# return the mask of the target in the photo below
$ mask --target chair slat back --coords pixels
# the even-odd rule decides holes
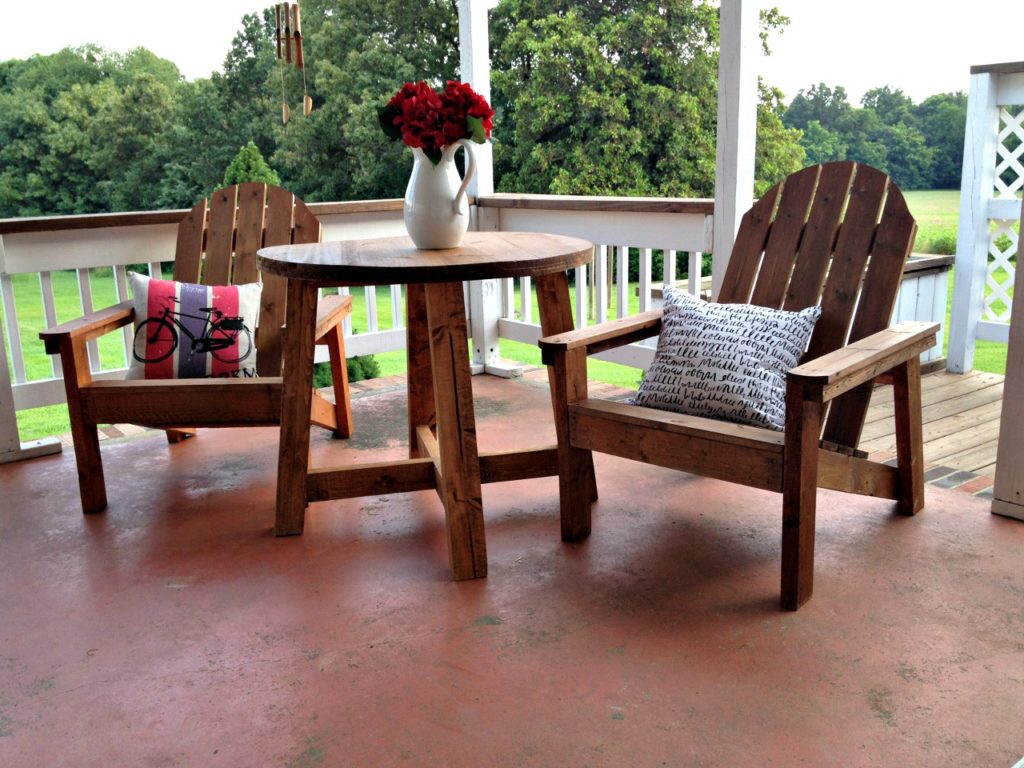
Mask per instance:
[[[261,277],[256,263],[257,251],[263,246],[318,242],[323,234],[321,224],[301,200],[282,188],[262,183],[245,183],[214,191],[208,200],[201,201],[187,214],[179,225],[175,259],[174,276],[176,280],[211,285],[257,282]],[[280,376],[282,357],[281,328],[284,322],[286,309],[286,279],[268,274],[263,277],[259,325],[256,331],[257,365],[259,376]]]
[[[765,194],[743,218],[718,300],[724,302],[745,302],[793,311],[818,304],[823,308],[805,357],[814,358],[887,327],[896,301],[903,269],[912,249],[917,227],[901,192],[882,171],[852,162],[840,162],[808,167],[794,174]],[[825,440],[854,448],[859,438],[870,395],[870,383],[834,401],[823,434]]]

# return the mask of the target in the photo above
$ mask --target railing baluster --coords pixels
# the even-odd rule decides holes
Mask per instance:
[[[114,277],[116,296],[116,301],[119,303],[129,299],[129,294],[127,286],[127,271],[125,265],[116,265],[114,268]],[[121,329],[122,343],[122,366],[127,367],[131,358],[133,346],[133,334],[134,328],[130,325],[126,325]]]
[[[82,315],[90,314],[94,309],[91,281],[91,272],[89,268],[78,268],[76,272],[79,296],[79,301]],[[98,343],[98,339],[91,339],[86,343],[90,369],[94,373],[100,370],[100,359]]]
[[[677,252],[673,249],[663,249],[663,280],[665,285],[673,285],[676,281],[676,264]]]
[[[367,324],[367,332],[372,333],[379,330],[376,294],[376,286],[369,285],[364,287],[364,295],[366,304]]]
[[[576,321],[576,328],[584,328],[587,324],[587,304],[588,290],[587,277],[588,271],[586,265],[575,268]]]
[[[57,325],[57,320],[51,272],[43,271],[38,274],[44,317],[44,327],[49,328]],[[59,355],[51,355],[50,360],[52,375],[56,378],[62,376],[62,367]]]
[[[148,273],[151,278],[159,279],[163,279],[162,266],[160,262],[150,262],[148,265]]]
[[[689,253],[688,276],[688,289],[691,294],[699,297],[701,293],[701,284],[702,276],[701,272],[702,266],[702,253],[698,251],[692,251]]]
[[[652,248],[641,248],[639,254],[639,311],[642,312],[649,310],[651,306],[651,294],[652,282],[651,278],[652,266]]]
[[[501,280],[501,286],[500,290],[502,303],[501,316],[508,319],[514,319],[515,306],[514,289],[514,278],[505,278]]]
[[[391,296],[392,328],[397,329],[405,327],[403,314],[402,310],[403,306],[402,299],[402,284],[395,284],[390,287]]]
[[[607,319],[608,297],[608,247],[604,245],[597,245],[595,252],[595,268],[594,283],[595,289],[594,293],[595,319],[597,323],[604,323]]]
[[[521,318],[523,322],[533,323],[532,314],[532,285],[530,276],[525,276],[520,279],[520,290]]]
[[[616,317],[621,318],[626,316],[628,312],[629,268],[629,250],[628,246],[621,245],[617,247],[616,301],[617,299],[616,313]]]
[[[26,373],[20,334],[20,328],[17,317],[12,278],[7,274],[1,274],[0,279],[0,292],[2,292],[5,317],[5,324],[8,335],[8,342],[13,370],[13,380],[16,385],[26,382]]]

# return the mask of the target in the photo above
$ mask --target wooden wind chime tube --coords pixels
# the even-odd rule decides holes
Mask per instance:
[[[302,73],[303,85],[303,115],[309,115],[313,108],[312,100],[307,91],[305,77],[305,66],[299,4],[286,2],[275,5],[275,31],[278,60],[295,66]],[[291,113],[285,94],[284,74],[283,69],[281,73],[282,95],[282,119],[285,124],[289,121]]]

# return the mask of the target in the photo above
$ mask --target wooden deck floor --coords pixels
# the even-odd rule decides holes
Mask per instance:
[[[995,469],[1004,376],[976,371],[962,375],[939,371],[922,376],[924,454],[926,465],[926,479],[933,484],[990,497]],[[860,447],[877,458],[895,455],[892,387],[881,387],[875,392],[861,441]]]

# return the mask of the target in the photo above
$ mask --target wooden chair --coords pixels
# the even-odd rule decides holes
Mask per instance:
[[[802,363],[787,375],[785,432],[781,432],[587,398],[586,356],[659,334],[661,323],[660,309],[540,340],[551,378],[559,446],[562,538],[575,541],[590,535],[592,502],[596,497],[591,450],[778,492],[783,494],[781,605],[796,611],[812,595],[816,489],[821,487],[897,500],[897,511],[912,516],[924,503],[919,353],[934,345],[938,324],[914,322],[888,327],[905,263],[914,242],[916,224],[899,189],[881,171],[848,161],[809,167],[794,174],[765,194],[742,219],[718,301],[794,310],[820,304],[823,310]],[[857,448],[872,389],[877,380],[894,386],[897,457],[896,467],[870,461]]]
[[[108,506],[96,425],[100,423],[132,423],[167,430],[168,441],[174,443],[194,433],[194,427],[268,426],[280,424],[282,385],[282,327],[285,319],[287,280],[269,274],[263,277],[259,323],[256,333],[257,379],[92,380],[86,342],[134,321],[133,301],[129,300],[41,332],[48,354],[60,354],[63,371],[84,513],[98,512]],[[282,188],[260,183],[246,183],[221,189],[196,205],[179,223],[174,266],[174,280],[213,285],[259,281],[255,252],[265,245],[318,242],[321,238],[321,224],[301,200]],[[351,434],[351,416],[341,321],[351,312],[351,296],[325,296],[318,305],[317,341],[329,347],[336,403],[315,392],[310,420],[344,438]]]

